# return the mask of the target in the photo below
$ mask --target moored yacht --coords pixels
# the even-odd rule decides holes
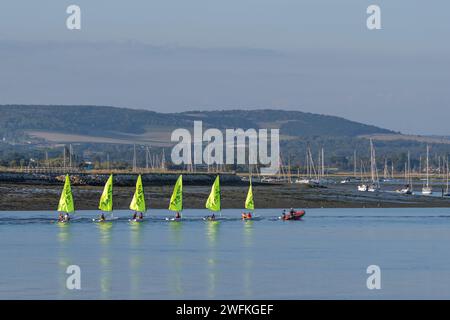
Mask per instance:
[[[377,169],[376,165],[375,150],[374,148],[372,139],[370,139],[370,155],[371,175],[371,184],[369,185],[364,184],[358,185],[358,191],[363,191],[374,192],[379,190],[380,188]]]
[[[364,184],[359,185],[357,187],[358,191],[364,192],[368,191],[368,185]]]
[[[429,184],[429,145],[427,145],[427,150],[426,167],[426,184],[422,189],[422,194],[424,195],[428,195],[432,194],[432,188]]]

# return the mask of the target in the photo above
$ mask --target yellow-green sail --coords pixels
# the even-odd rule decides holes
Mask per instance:
[[[252,185],[251,180],[250,178],[250,183],[247,196],[245,203],[245,208],[249,210],[254,210],[254,202],[253,198]]]
[[[183,210],[182,201],[182,194],[183,184],[182,175],[180,175],[177,180],[171,197],[169,206],[169,210],[179,212]]]
[[[101,196],[99,204],[99,208],[100,210],[110,212],[108,211],[113,211],[113,175],[111,174],[105,185],[103,192]]]
[[[132,201],[130,205],[130,209],[137,212],[145,212],[146,210],[145,200],[143,187],[142,182],[141,175],[139,175],[136,184],[136,188]]]
[[[66,174],[64,187],[62,192],[61,195],[58,207],[58,212],[64,212],[69,213],[74,212],[74,205],[73,196],[71,190],[70,179],[68,174],[67,176]]]
[[[220,187],[219,176],[217,176],[212,187],[211,192],[207,200],[206,204],[206,208],[211,210],[214,211],[220,211],[221,209],[221,205],[220,201],[221,201],[220,191]]]

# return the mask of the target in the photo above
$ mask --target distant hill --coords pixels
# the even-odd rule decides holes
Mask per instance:
[[[200,119],[212,126],[220,128],[231,128],[235,127],[250,128],[280,128],[281,135],[298,136],[341,136],[355,137],[360,135],[381,134],[394,134],[394,131],[381,128],[348,120],[340,117],[302,112],[300,111],[288,111],[267,109],[243,111],[241,110],[219,111],[198,111],[181,113],[188,119]]]
[[[179,126],[188,124],[180,116],[158,113],[149,111],[99,106],[60,106],[18,105],[0,105],[0,126],[1,130],[21,131],[28,130],[43,130],[64,133],[68,133],[102,135],[110,136],[113,132],[118,132],[134,134],[144,133],[147,129],[153,126],[164,126],[169,124],[172,126]]]
[[[438,154],[442,155],[450,154],[450,141],[445,137],[428,137],[403,135],[394,131],[333,116],[301,112],[265,109],[255,110],[193,111],[178,113],[167,113],[103,106],[57,106],[23,105],[0,105],[0,164],[26,165],[32,159],[43,159],[47,156],[52,157],[61,157],[63,144],[71,143],[79,160],[104,162],[108,159],[129,166],[132,162],[134,144],[136,144],[140,165],[145,165],[145,146],[150,146],[152,155],[161,155],[162,149],[171,146],[170,135],[175,128],[193,129],[193,121],[202,119],[204,128],[212,127],[221,129],[230,128],[279,128],[281,136],[281,153],[285,162],[288,158],[292,166],[304,164],[306,149],[310,147],[316,159],[321,148],[325,148],[325,161],[327,166],[353,170],[353,156],[355,149],[359,158],[366,162],[369,158],[369,147],[368,138],[374,139],[378,164],[384,164],[385,158],[395,163],[396,170],[402,170],[409,150],[413,165],[419,166],[421,157],[425,153],[427,143],[432,144],[432,162],[439,163]]]
[[[307,113],[298,111],[264,110],[243,111],[239,110],[221,111],[195,111],[180,113],[159,113],[150,111],[100,106],[50,106],[28,105],[0,105],[0,134],[7,135],[17,135],[29,131],[41,131],[55,133],[97,136],[109,138],[122,138],[126,135],[143,135],[157,128],[159,132],[165,127],[169,133],[173,128],[182,127],[191,128],[193,120],[202,120],[205,127],[226,128],[279,128],[282,135],[295,137],[310,136],[342,136],[355,137],[360,135],[383,134],[393,134],[393,131],[344,119],[339,117]]]

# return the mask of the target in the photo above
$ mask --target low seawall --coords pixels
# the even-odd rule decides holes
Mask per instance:
[[[64,175],[53,173],[20,173],[0,172],[0,183],[22,184],[33,185],[60,185],[64,180]],[[110,176],[106,174],[76,173],[78,174],[70,174],[71,183],[74,185],[84,186],[102,186]],[[153,186],[158,186],[171,185],[175,183],[179,175],[174,173],[142,173],[143,184]],[[192,174],[183,174],[183,183],[186,185],[197,185],[199,186],[212,184],[217,174],[197,173]],[[138,174],[114,174],[114,185],[121,186],[133,186],[135,185]],[[248,183],[241,181],[240,177],[234,174],[220,174],[220,180],[222,185],[247,185]]]

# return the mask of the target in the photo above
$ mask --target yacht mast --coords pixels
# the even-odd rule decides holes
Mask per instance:
[[[448,166],[448,154],[447,156],[447,187],[445,193],[448,194],[448,177],[449,173]]]
[[[426,186],[428,189],[429,185],[429,145],[427,145],[427,150],[426,167]]]
[[[412,190],[412,176],[411,172],[410,155],[410,151],[408,151],[408,176],[409,180],[408,178],[408,183],[410,186],[411,192]]]
[[[136,151],[136,146],[134,143],[133,148],[133,172],[137,172],[137,166]]]

